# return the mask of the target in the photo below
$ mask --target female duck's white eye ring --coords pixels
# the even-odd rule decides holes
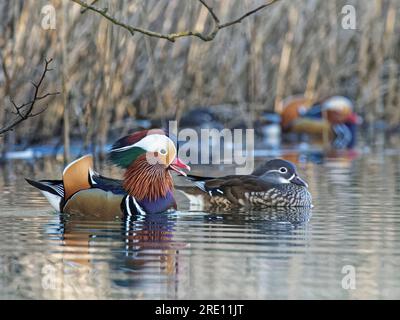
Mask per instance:
[[[159,152],[161,155],[166,155],[167,154],[167,150],[165,149],[160,149]]]
[[[284,174],[288,172],[288,169],[284,167],[281,167],[279,170],[279,172]]]

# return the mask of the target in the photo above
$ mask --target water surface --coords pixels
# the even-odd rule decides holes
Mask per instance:
[[[400,264],[400,156],[395,152],[386,152],[378,156],[369,154],[328,157],[318,163],[306,162],[299,165],[300,172],[309,182],[315,206],[312,210],[264,210],[260,212],[240,212],[222,213],[185,210],[185,204],[180,204],[180,211],[167,215],[156,215],[130,220],[103,221],[70,217],[54,213],[40,193],[24,182],[23,177],[40,178],[57,178],[62,167],[53,161],[40,160],[34,163],[16,161],[0,168],[0,298],[93,299],[247,299],[386,298],[400,298],[400,276],[397,269]],[[354,268],[356,289],[343,288],[342,282],[347,266]]]

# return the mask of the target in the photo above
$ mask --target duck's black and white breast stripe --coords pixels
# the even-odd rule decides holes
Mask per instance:
[[[123,213],[127,216],[140,215],[146,215],[146,213],[143,208],[139,205],[135,198],[129,195],[126,195],[123,199],[121,203],[121,209]]]

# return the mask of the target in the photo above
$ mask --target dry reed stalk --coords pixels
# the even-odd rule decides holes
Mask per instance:
[[[285,37],[284,43],[282,48],[281,57],[278,74],[277,81],[276,95],[275,102],[275,112],[281,113],[281,103],[285,93],[285,84],[288,68],[289,70],[290,58],[293,46],[294,34],[298,19],[298,12],[295,6],[289,6],[289,27]]]
[[[0,37],[1,63],[13,56],[14,64],[7,63],[11,77],[10,90],[22,100],[30,94],[24,85],[31,74],[30,65],[39,65],[44,54],[55,59],[55,71],[48,80],[60,88],[63,71],[69,85],[70,140],[85,140],[87,145],[99,143],[98,139],[102,114],[106,116],[108,129],[100,134],[104,137],[117,136],[134,129],[133,121],[138,118],[174,117],[195,106],[221,105],[228,102],[244,110],[242,114],[251,118],[263,111],[273,111],[277,101],[289,95],[315,92],[311,95],[316,98],[341,93],[356,101],[356,109],[371,122],[383,118],[391,118],[393,126],[399,122],[394,115],[400,112],[395,107],[375,108],[378,101],[397,101],[399,95],[394,93],[399,84],[394,84],[400,66],[399,41],[399,19],[389,18],[400,13],[400,2],[384,0],[378,8],[375,1],[353,0],[281,1],[252,17],[219,33],[212,42],[203,42],[194,38],[183,38],[173,43],[156,39],[148,39],[138,34],[133,38],[122,29],[111,27],[114,40],[108,58],[104,59],[105,44],[100,40],[104,31],[102,18],[89,11],[82,15],[77,5],[68,5],[69,18],[65,40],[68,44],[68,69],[62,68],[62,0],[51,0],[57,12],[57,30],[45,30],[40,27],[40,18],[32,16],[32,12],[38,12],[40,6],[50,4],[46,0],[0,3]],[[109,13],[121,20],[165,33],[183,29],[194,29],[207,32],[212,29],[213,21],[206,8],[195,1],[169,0],[147,0],[111,1],[99,0],[96,5],[100,7],[110,4]],[[52,141],[55,137],[61,141],[64,103],[54,99],[46,113],[36,120],[19,127],[15,132],[16,142],[24,144]],[[249,8],[259,6],[262,0],[247,0],[246,6],[242,0],[217,1],[207,0],[222,22],[234,20]],[[355,5],[357,17],[357,30],[345,30],[340,27],[341,9],[346,4]],[[290,22],[288,6],[299,13],[291,43],[284,48]],[[0,69],[0,95],[5,98],[6,77]],[[105,82],[111,80],[109,87],[112,105],[104,99]],[[389,41],[383,40],[385,30],[393,29]],[[290,53],[284,55],[288,60],[282,59],[282,54],[289,49]],[[313,70],[318,61],[319,68],[315,75]],[[0,121],[4,121],[4,115],[0,109]],[[19,33],[13,37],[9,29]],[[141,7],[147,13],[143,19]],[[10,23],[14,16],[16,21]]]
[[[63,138],[64,154],[63,152],[64,160],[64,165],[70,162],[71,155],[70,154],[70,109],[68,96],[69,96],[68,70],[69,66],[68,59],[69,52],[68,47],[68,40],[67,35],[69,22],[68,15],[68,7],[67,0],[62,0],[62,31],[61,40],[62,62],[62,81],[63,103]]]
[[[318,59],[314,59],[311,64],[309,73],[307,79],[307,83],[306,90],[304,96],[310,101],[314,101],[316,98],[315,94],[318,77],[319,67],[320,69],[320,63]]]

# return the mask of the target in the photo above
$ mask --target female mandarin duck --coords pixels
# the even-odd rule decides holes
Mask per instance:
[[[176,209],[176,204],[173,194],[173,182],[170,169],[184,175],[183,169],[191,169],[178,158],[176,148],[172,140],[167,136],[163,130],[153,129],[138,132],[120,139],[113,145],[109,155],[111,162],[125,170],[123,181],[104,177],[93,171],[93,163],[92,156],[88,155],[76,160],[65,168],[62,180],[47,180],[35,181],[27,179],[28,183],[39,189],[58,212],[118,216],[122,214],[128,215],[165,212],[170,209]]]
[[[233,175],[217,178],[201,177],[190,175],[186,177],[195,183],[198,188],[197,191],[189,187],[184,187],[179,190],[187,194],[188,198],[196,201],[200,200],[200,204],[213,207],[287,207],[312,207],[312,199],[306,182],[300,178],[294,165],[287,161],[279,159],[275,159],[265,163],[264,165],[256,170],[250,175]],[[192,198],[196,195],[196,199]]]

